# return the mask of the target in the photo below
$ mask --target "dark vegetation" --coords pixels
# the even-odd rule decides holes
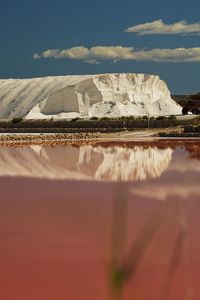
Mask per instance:
[[[23,118],[13,118],[11,122],[15,124],[15,123],[19,123],[19,122],[23,121]]]
[[[192,124],[194,125],[189,125],[183,126],[182,131],[181,133],[177,132],[172,132],[168,133],[164,132],[159,133],[159,136],[162,137],[172,137],[177,138],[181,137],[190,138],[194,137],[195,138],[199,138],[200,136],[200,125],[198,125]]]
[[[190,112],[197,115],[200,114],[200,93],[196,94],[186,95],[175,95],[171,97],[177,102],[177,103],[183,107],[182,112],[185,116],[186,115]]]
[[[149,119],[145,116],[138,118],[131,117],[113,118],[103,118],[101,119],[93,118],[89,120],[78,119],[74,119],[70,121],[62,120],[19,120],[14,119],[8,122],[0,122],[0,132],[5,133],[5,132],[12,133],[18,132],[21,133],[65,133],[88,132],[116,132],[126,130],[132,130],[152,128],[166,128],[180,126],[184,126],[191,125],[191,122],[195,122],[196,119],[192,120],[178,120],[175,116],[165,117],[161,116],[156,118],[151,118]]]
[[[184,105],[187,101],[192,100],[200,101],[200,93],[195,94],[181,95],[172,95],[172,97],[176,102],[182,106],[184,106]]]

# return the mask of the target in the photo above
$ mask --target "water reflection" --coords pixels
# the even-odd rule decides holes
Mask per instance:
[[[111,181],[139,181],[159,177],[169,166],[172,156],[173,151],[170,147],[160,148],[156,145],[148,146],[133,144],[130,148],[123,145],[104,146],[98,145],[84,145],[80,146],[64,145],[58,145],[54,147],[48,146],[41,146],[35,145],[31,146],[14,148],[10,147],[2,147],[0,150],[0,176],[20,176],[59,179],[69,179]]]
[[[200,274],[200,238],[199,234],[200,222],[200,188],[199,183],[200,163],[199,156],[200,142],[196,141],[178,142],[167,141],[161,142],[121,144],[49,146],[13,147],[0,148],[0,185],[1,189],[0,200],[0,299],[33,300],[37,299],[52,300],[78,299],[85,300],[130,300],[134,299],[145,300],[197,300],[200,294],[199,278]],[[81,179],[71,181],[65,179]]]
[[[128,199],[127,191],[122,185],[120,189],[116,186],[113,209],[113,212],[111,252],[109,268],[109,285],[111,293],[111,298],[115,300],[129,299],[130,295],[139,297],[139,299],[155,299],[159,300],[168,299],[195,299],[196,289],[193,285],[194,283],[192,278],[188,279],[190,264],[189,259],[191,248],[195,246],[189,243],[192,236],[191,229],[191,221],[189,215],[194,207],[200,207],[193,202],[191,205],[185,201],[176,198],[171,201],[161,202],[159,206],[155,208],[146,215],[146,218],[136,224],[140,223],[137,233],[133,230],[131,234],[127,231],[129,215],[128,212],[130,203]],[[179,283],[174,281],[179,273],[179,280],[184,286],[179,287]],[[133,204],[138,214],[137,200]],[[173,227],[173,233],[170,234],[169,229]],[[160,276],[158,282],[156,282],[156,276]],[[198,239],[196,241],[196,247],[199,243]]]
[[[165,171],[172,167],[178,171],[184,171],[195,170],[200,171],[200,165],[195,161],[199,159],[199,146],[198,142],[189,141],[180,145],[187,155],[188,161],[183,157],[183,153],[171,163],[172,157],[179,149],[180,153],[180,147],[177,148],[175,142],[159,142],[145,143],[117,144],[111,145],[107,144],[99,145],[66,145],[46,146],[36,145],[20,147],[0,147],[0,176],[17,176],[56,179],[98,180],[99,181],[121,181],[125,182],[132,181],[142,181],[148,179],[160,177]]]

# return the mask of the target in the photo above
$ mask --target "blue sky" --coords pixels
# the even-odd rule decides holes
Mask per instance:
[[[80,59],[73,59],[65,57],[59,59],[52,57],[47,58],[33,59],[35,53],[40,54],[49,49],[65,50],[80,46],[89,49],[99,46],[104,47],[110,46],[115,47],[133,48],[137,51],[146,51],[153,49],[195,48],[200,46],[200,35],[183,34],[163,34],[139,35],[134,32],[124,32],[127,28],[161,19],[166,24],[172,24],[184,20],[189,24],[200,23],[200,0],[194,0],[170,0],[166,1],[156,0],[122,0],[103,0],[99,1],[85,0],[69,1],[59,0],[55,1],[37,0],[33,1],[23,0],[2,0],[0,14],[0,78],[17,78],[36,77],[50,75],[86,74],[117,72],[149,73],[157,74],[166,81],[172,93],[191,93],[200,91],[200,62],[186,62],[182,61],[174,62],[156,62],[152,60],[100,59],[97,64]]]

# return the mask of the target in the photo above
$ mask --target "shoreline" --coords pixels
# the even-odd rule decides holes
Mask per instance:
[[[6,133],[0,134],[0,146],[30,145],[38,145],[45,144],[49,145],[64,144],[69,144],[78,143],[83,144],[103,142],[116,142],[147,141],[164,140],[168,139],[175,140],[200,140],[200,133],[195,134],[193,133],[184,133],[182,127],[177,127],[175,128],[168,128],[145,129],[129,131],[127,130],[110,133],[93,132],[61,133]]]

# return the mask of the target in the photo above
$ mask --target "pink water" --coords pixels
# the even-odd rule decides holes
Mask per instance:
[[[0,147],[0,299],[5,300],[80,300],[128,299],[147,300],[170,300],[199,299],[200,293],[199,279],[200,271],[200,141],[181,142],[166,142],[147,143],[113,144],[79,146],[63,145],[38,147],[22,147],[18,148]]]

